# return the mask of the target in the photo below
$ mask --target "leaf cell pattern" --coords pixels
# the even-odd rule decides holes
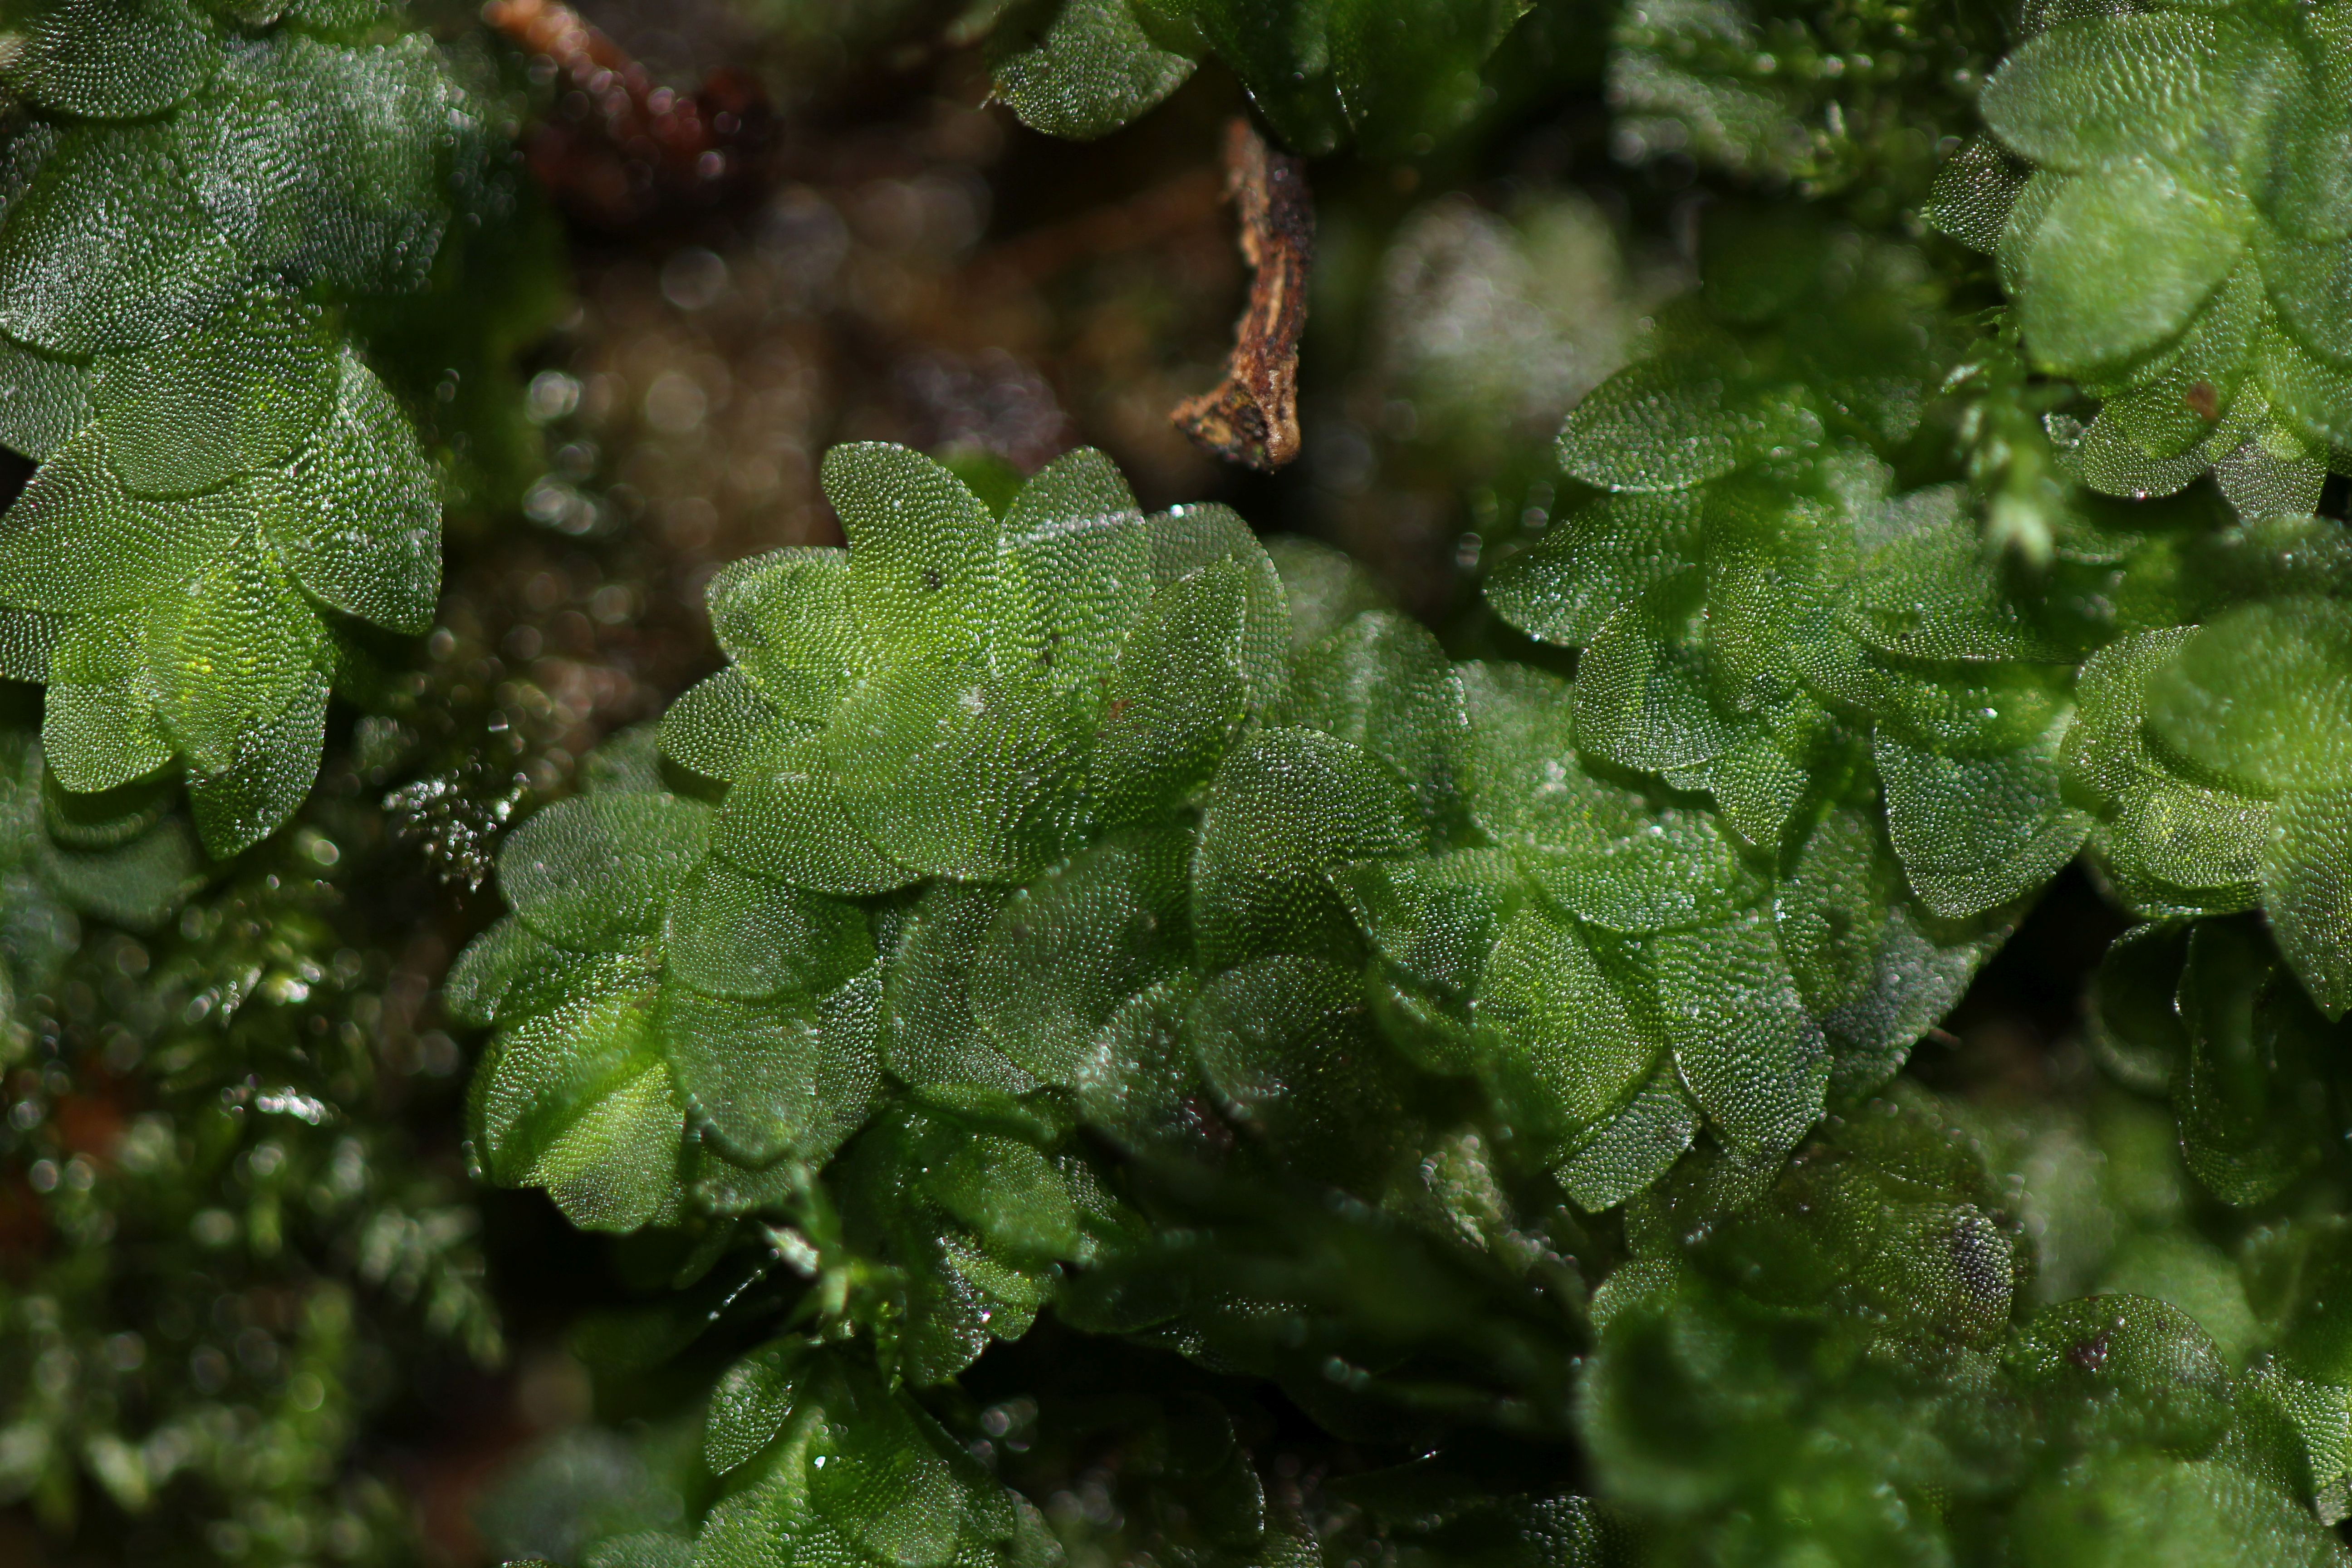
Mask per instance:
[[[36,7],[5,72],[16,108],[0,176],[0,442],[42,465],[0,523],[0,674],[49,686],[44,735],[50,768],[68,790],[104,793],[179,763],[206,849],[229,856],[283,825],[307,794],[320,760],[330,689],[364,689],[373,674],[369,629],[416,634],[430,626],[439,582],[440,481],[411,423],[344,323],[344,304],[423,287],[456,216],[486,201],[497,135],[425,33],[383,26],[369,8],[310,3],[268,7],[265,22],[163,0],[121,5],[65,1]]]

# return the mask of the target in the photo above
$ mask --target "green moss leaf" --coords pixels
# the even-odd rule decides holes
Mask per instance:
[[[834,447],[825,457],[822,479],[851,545],[845,600],[853,621],[868,648],[904,656],[929,655],[944,659],[985,645],[997,540],[997,523],[985,506],[946,468],[901,447],[870,443]]]
[[[995,90],[1028,127],[1054,135],[1090,141],[1118,130],[1159,103],[1189,78],[1196,66],[1192,58],[1158,46],[1127,0],[1068,0],[1062,5],[1034,5],[1019,10],[991,37],[988,54]]]
[[[1192,889],[1192,925],[1200,964],[1211,973],[1261,954],[1347,955],[1355,946],[1354,922],[1324,872],[1341,863],[1409,852],[1416,840],[1409,799],[1391,775],[1358,747],[1317,731],[1273,728],[1238,747],[1221,767],[1202,818]]]
[[[973,1016],[1002,1054],[1043,1082],[1074,1085],[1098,1037],[1129,999],[1181,973],[1192,952],[1189,877],[1193,847],[1191,835],[1176,828],[1116,833],[1024,889],[1006,904],[972,965],[970,981]]]
[[[678,1198],[678,1152],[687,1115],[658,1051],[646,998],[624,992],[529,1020],[494,1045],[475,1078],[470,1104],[477,1153],[490,1177],[506,1184],[543,1187],[573,1224],[591,1230],[628,1232],[675,1213]]]
[[[625,952],[642,949],[660,935],[668,901],[694,871],[709,847],[708,808],[665,795],[591,794],[537,813],[512,834],[501,848],[498,871],[499,888],[521,919],[543,938],[566,947],[594,952]]]
[[[1618,1115],[1649,1081],[1669,1047],[1665,1023],[1643,975],[1612,943],[1597,942],[1570,922],[1540,907],[1522,907],[1503,925],[1477,984],[1472,1005],[1482,1037],[1491,1043],[1493,1074],[1504,1102],[1533,1129],[1549,1129],[1554,1146],[1565,1151],[1584,1143],[1589,1131]]]
[[[1360,986],[1349,972],[1318,959],[1286,955],[1267,958],[1234,969],[1206,986],[1193,1007],[1192,1036],[1202,1069],[1221,1102],[1237,1122],[1265,1139],[1289,1165],[1322,1179],[1355,1187],[1377,1186],[1387,1167],[1411,1147],[1406,1088],[1363,1005]]]
[[[992,673],[977,657],[941,663],[922,657],[894,664],[851,692],[825,731],[822,752],[851,820],[891,858],[928,875],[1014,881],[1042,869],[1064,851],[1084,757],[1082,721],[1066,698],[1032,669]]]

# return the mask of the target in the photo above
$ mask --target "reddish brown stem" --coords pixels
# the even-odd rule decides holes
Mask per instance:
[[[758,84],[737,71],[716,71],[698,94],[683,94],[658,84],[625,49],[558,0],[489,0],[481,12],[486,22],[524,50],[546,58],[590,106],[585,121],[569,125],[555,121],[535,129],[528,150],[531,165],[545,184],[583,217],[615,226],[642,220],[680,195],[706,198],[724,193],[743,174],[743,145],[766,111]]]

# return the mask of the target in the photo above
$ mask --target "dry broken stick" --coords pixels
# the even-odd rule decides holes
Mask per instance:
[[[1303,162],[1269,146],[1246,120],[1236,118],[1227,131],[1227,191],[1240,211],[1242,250],[1255,275],[1248,304],[1239,324],[1225,381],[1208,394],[1182,404],[1171,417],[1195,442],[1227,459],[1268,472],[1292,462],[1301,447],[1297,402],[1297,348],[1307,314],[1314,237],[1313,206]]]
[[[643,222],[680,201],[700,205],[731,194],[751,172],[750,157],[765,133],[768,113],[763,92],[750,77],[730,69],[714,72],[698,93],[684,94],[660,85],[620,46],[557,0],[492,0],[482,8],[484,19],[524,51],[545,58],[585,101],[533,129],[526,150],[533,173],[575,216],[611,228]]]

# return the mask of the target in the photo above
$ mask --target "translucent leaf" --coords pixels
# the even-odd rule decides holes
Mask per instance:
[[[1192,1036],[1202,1070],[1232,1118],[1266,1139],[1288,1163],[1306,1173],[1363,1191],[1376,1188],[1387,1167],[1411,1146],[1406,1090],[1364,1007],[1360,984],[1346,971],[1317,959],[1286,955],[1265,958],[1228,972],[1204,988],[1193,1008]]]
[[[86,616],[145,603],[182,588],[227,551],[247,516],[233,498],[209,497],[180,502],[133,498],[115,477],[99,426],[87,426],[44,464],[0,521],[0,595],[16,608]]]
[[[1083,1119],[1129,1147],[1205,1153],[1215,1146],[1217,1131],[1206,1111],[1205,1089],[1187,1030],[1198,985],[1188,971],[1127,998],[1090,1040],[1087,1053],[1072,1077]]]
[[[29,859],[57,900],[72,910],[140,932],[158,929],[204,882],[206,867],[187,819],[177,813],[165,816],[142,811],[121,820],[104,841],[72,842],[54,826],[33,840]],[[46,810],[43,815],[54,824],[58,813]]]
[[[1031,129],[1072,139],[1091,140],[1120,128],[1166,98],[1192,73],[1193,59],[1156,45],[1126,0],[1069,0],[1034,20],[1017,19],[991,37],[988,59],[996,92]]]
[[[926,1189],[951,1214],[982,1237],[992,1250],[1001,1250],[1014,1259],[1039,1266],[1076,1256],[1081,1246],[1077,1212],[1063,1176],[1036,1148],[1020,1140],[985,1131],[960,1140],[952,1156],[926,1172]]]
[[[253,265],[349,293],[400,291],[422,287],[431,270],[449,214],[440,163],[451,137],[467,133],[470,116],[425,35],[413,32],[387,44],[345,49],[289,27],[227,53],[210,90],[189,105],[173,123],[175,149],[210,223]]]
[[[2213,472],[2225,497],[2242,519],[2252,521],[2280,515],[2306,516],[2317,510],[2327,474],[2325,463],[2315,458],[2284,457],[2271,448],[2279,443],[2251,439],[2213,460]]]
[[[1037,1087],[1037,1079],[994,1047],[974,1016],[972,973],[1008,900],[1009,889],[947,884],[935,885],[918,903],[887,969],[883,1028],[885,1064],[895,1077],[915,1087],[970,1088],[1019,1095]]]
[[[1063,853],[1083,760],[1084,730],[1068,700],[1033,671],[989,672],[976,658],[946,664],[919,656],[887,668],[854,689],[824,732],[823,754],[852,820],[889,858],[929,875],[1015,881],[1034,874]]]
[[[1580,1206],[1595,1213],[1616,1207],[1660,1178],[1695,1142],[1702,1118],[1671,1066],[1662,1067],[1627,1106],[1559,1170],[1562,1184]]]
[[[34,459],[47,459],[91,418],[87,372],[71,363],[39,354],[0,337],[0,446]]]
[[[1143,515],[1118,468],[1100,452],[1087,447],[1066,454],[1042,469],[1024,486],[1004,515],[997,569],[998,606],[991,637],[992,658],[1041,668],[1053,689],[1070,694],[1090,709],[1101,700],[1102,684],[1152,595],[1151,547]]]
[[[1900,1069],[1913,1047],[1953,1011],[1976,974],[2009,935],[2008,922],[1990,919],[1957,922],[1942,921],[1906,899],[1889,905],[1877,943],[1877,962],[1866,988],[1831,1009],[1822,1010],[1808,997],[1834,1055],[1830,1093],[1835,1100],[1876,1091]]]
[[[1290,615],[1292,651],[1301,653],[1367,610],[1393,608],[1387,595],[1371,574],[1342,551],[1297,536],[1275,536],[1263,543],[1276,567]]]
[[[662,795],[599,794],[561,802],[534,815],[509,836],[499,852],[498,877],[500,889],[514,910],[542,937],[562,946],[593,952],[625,952],[644,948],[659,938],[668,901],[704,858],[709,833],[709,812],[699,805]]]
[[[864,912],[850,903],[745,873],[714,858],[697,866],[670,896],[663,929],[665,959],[670,977],[710,996],[754,999],[791,994],[812,997],[830,991],[871,965],[876,952]]]
[[[74,116],[99,119],[134,119],[154,114],[183,100],[201,86],[219,62],[219,50],[210,31],[184,0],[63,0],[36,11],[21,49],[5,72],[9,84],[19,95],[44,108]]]
[[[1465,1002],[1478,983],[1496,942],[1522,896],[1520,873],[1515,859],[1505,852],[1482,847],[1431,857],[1367,861],[1337,868],[1330,875],[1379,954],[1419,984]]]
[[[729,1153],[751,1163],[766,1163],[792,1148],[814,1114],[821,1047],[816,1000],[806,993],[755,1001],[709,996],[675,981],[662,986],[655,1025],[663,1059],[685,1104],[714,1134]]]
[[[1643,604],[1629,604],[1603,623],[1579,662],[1575,688],[1578,743],[1605,760],[1635,771],[1667,773],[1702,764],[1729,748],[1731,732],[1708,699],[1705,655],[1673,637],[1673,628]]]
[[[2231,100],[2221,77],[2231,58],[2219,47],[2229,24],[2206,16],[2168,10],[2153,14],[2063,22],[2020,46],[1986,85],[1979,107],[1992,132],[2018,154],[2046,167],[2081,175],[2104,171],[2109,164],[2185,145],[2197,135],[2211,103]]]
[[[864,663],[860,639],[849,611],[847,552],[839,550],[794,547],[730,563],[714,575],[706,593],[714,631],[720,647],[781,713],[809,723],[824,723]]]
[[[1245,0],[1131,0],[1153,36],[1174,42],[1192,53],[1193,38],[1215,53],[1235,72],[1260,112],[1294,151],[1308,157],[1334,151],[1343,138],[1346,124],[1328,75],[1328,13],[1322,7],[1291,4],[1260,5]]]
[[[2273,326],[2259,346],[2262,389],[2284,422],[2312,440],[2331,445],[2352,440],[2352,376],[2317,359]]]
[[[285,825],[304,802],[320,769],[325,741],[329,692],[326,679],[312,672],[280,711],[247,729],[236,753],[219,772],[190,772],[188,785],[192,812],[205,850],[216,858],[226,858],[250,847]],[[185,747],[184,737],[175,734],[173,739]]]
[[[2199,1236],[2160,1232],[2131,1238],[2121,1247],[2102,1274],[2100,1294],[2135,1295],[2159,1300],[2184,1312],[2210,1334],[2225,1361],[2241,1367],[2263,1333],[2247,1301],[2240,1269],[2230,1257]]]
[[[1843,805],[1829,809],[1787,858],[1774,890],[1773,915],[1778,940],[1810,1012],[1826,1015],[1866,994],[1875,980],[1891,907],[1903,892],[1903,872],[1882,837],[1876,813]]]
[[[712,828],[713,851],[747,869],[820,892],[853,899],[888,892],[916,882],[921,874],[887,857],[854,819],[826,758],[823,735],[812,731],[796,739],[784,732],[744,761]]]
[[[2352,606],[2316,598],[2296,597],[2235,606],[2212,618],[2147,686],[2147,722],[2156,734],[2182,756],[2246,793],[2270,797],[2289,789],[2328,789],[2352,783]]]
[[[1246,522],[1229,508],[1213,504],[1179,507],[1150,518],[1153,581],[1161,589],[1212,563],[1228,561],[1244,569],[1246,608],[1241,656],[1249,711],[1255,716],[1270,711],[1282,699],[1288,675],[1291,632],[1289,607],[1276,566]]]
[[[2038,365],[2055,371],[2082,371],[2110,364],[2160,343],[2178,332],[2235,267],[2254,219],[2241,197],[2212,190],[2176,168],[2137,161],[2069,184],[2054,197],[2035,233],[2026,261],[2021,309],[2025,337]],[[2114,286],[2118,276],[2132,279],[2128,289]]]
[[[1561,465],[1571,477],[1607,490],[1661,491],[1691,488],[1771,454],[1792,454],[1818,445],[1823,434],[1818,415],[1791,388],[1753,387],[1731,380],[1704,363],[1673,357],[1643,362],[1616,374],[1580,402],[1568,418],[1559,441]]]
[[[1192,951],[1188,877],[1193,846],[1190,833],[1163,827],[1115,834],[1018,892],[1002,911],[971,969],[971,1012],[998,1051],[1044,1083],[1074,1084],[1099,1034],[1129,997],[1181,973]]]
[[[2019,195],[2003,227],[1996,257],[1998,273],[2004,291],[2014,299],[2023,288],[2026,267],[2036,234],[2052,204],[2071,183],[2071,177],[2046,169],[2034,171]]]
[[[953,1559],[967,1500],[965,1479],[949,1455],[971,1464],[912,1402],[882,1388],[871,1374],[842,1378],[826,1398],[828,1462],[815,1471],[809,1487],[814,1506],[879,1561],[904,1568],[929,1568]]]
[[[393,630],[416,635],[430,628],[439,591],[441,509],[438,479],[420,448],[415,431],[379,380],[348,351],[341,357],[332,413],[285,471],[257,478],[255,500],[269,536],[303,587],[328,605]]]
[[[747,773],[755,759],[766,752],[771,736],[786,731],[779,722],[781,715],[741,666],[730,666],[683,693],[662,715],[659,744],[664,756],[706,777],[731,782]]]
[[[1347,954],[1355,947],[1353,921],[1323,872],[1343,862],[1408,853],[1414,842],[1409,800],[1389,773],[1354,745],[1312,730],[1276,729],[1262,731],[1232,752],[1218,774],[1202,821],[1192,880],[1192,922],[1201,966],[1212,972],[1266,953]]]
[[[1125,644],[1110,680],[1110,694],[1089,762],[1091,791],[1111,820],[1137,821],[1163,813],[1211,778],[1250,711],[1246,663],[1249,626],[1248,569],[1229,560],[1209,563],[1156,593],[1145,619]]]
[[[1935,229],[1980,253],[1990,255],[1997,250],[2011,208],[2027,182],[2027,172],[1988,136],[1970,138],[1938,168],[1927,216]]]
[[[2346,327],[2345,313],[2352,305],[2352,262],[2341,240],[2299,241],[2280,237],[2270,240],[2262,257],[2263,271],[2282,322],[2305,349],[2339,365],[2352,359],[2352,328]]]
[[[1522,1132],[1549,1133],[1556,1147],[1580,1142],[1577,1135],[1617,1113],[1640,1090],[1669,1047],[1664,1020],[1620,956],[1605,959],[1573,924],[1538,907],[1522,907],[1503,927],[1472,1003],[1482,1037],[1490,1042],[1495,1082],[1505,1105],[1527,1120]]]
[[[1681,1078],[1723,1137],[1736,1149],[1774,1155],[1792,1148],[1822,1116],[1831,1065],[1826,1039],[1806,1009],[1781,952],[1769,915],[1759,910],[1724,925],[1657,937],[1652,950],[1661,1007]]]
[[[572,1224],[583,1229],[626,1233],[665,1217],[677,1203],[679,1147],[687,1119],[655,1046],[653,1023],[643,998],[623,994],[529,1020],[493,1044],[475,1077],[470,1103],[477,1152],[492,1179],[509,1185],[542,1186]]]
[[[91,390],[110,462],[129,489],[145,495],[184,495],[218,488],[242,474],[287,460],[315,432],[335,405],[338,375],[333,337],[320,309],[266,293],[247,296],[188,332],[127,354],[98,359]],[[379,387],[373,395],[386,415],[405,426]]]
[[[579,952],[547,942],[512,913],[502,917],[462,951],[443,984],[443,1003],[454,1018],[473,1025],[509,1024],[561,1008],[583,998],[614,990],[646,991],[656,975],[640,955]]]
[[[2290,791],[2278,801],[2273,832],[2261,863],[2262,900],[2280,949],[2326,1017],[2340,1018],[2352,1005],[2352,789]]]
[[[1524,552],[1507,560],[1488,577],[1486,601],[1509,623],[1534,637],[1564,646],[1583,647],[1593,640],[1608,618],[1696,560],[1701,498],[1686,492],[1611,495],[1578,509]]]
[[[1948,918],[1965,918],[2032,893],[2074,857],[2090,830],[2088,815],[2064,804],[2055,753],[2060,732],[2053,728],[2043,742],[2029,749],[1982,758],[1950,757],[1908,744],[1881,731],[1873,753],[1885,785],[1889,835],[1912,888],[1931,910]]]
[[[326,679],[320,668],[322,629],[274,557],[250,532],[237,538],[179,593],[157,600],[150,618],[148,659],[156,706],[176,746],[200,773],[219,773],[247,753],[248,737],[314,691],[323,703]]]
[[[2079,648],[2038,623],[2032,604],[2003,580],[2001,563],[1988,557],[1976,521],[1958,513],[1948,490],[1942,518],[1885,545],[1871,556],[1853,602],[1853,625],[1863,638],[1891,656],[1926,660],[2013,660],[2056,663],[2072,662]]]
[[[2279,974],[2276,953],[2249,921],[2204,921],[2191,927],[2175,997],[2187,1047],[2170,1082],[2182,1155],[2198,1180],[2230,1205],[2251,1205],[2275,1197],[2320,1160],[2331,1130],[2312,1092],[2315,1064],[2324,1047],[2323,1027],[2300,992]]]
[[[1643,931],[1704,923],[1753,903],[1762,893],[1761,882],[1732,841],[1705,811],[1654,802],[1647,794],[1600,778],[1584,767],[1574,751],[1573,686],[1522,666],[1485,663],[1459,667],[1471,721],[1472,816],[1493,837],[1523,849],[1522,865],[1551,898],[1580,917],[1612,930]]]
[[[999,527],[986,507],[945,468],[907,448],[875,442],[836,446],[824,456],[822,481],[850,542],[847,601],[852,618],[869,651],[950,658],[985,645]]]
[[[244,276],[246,261],[205,218],[173,158],[170,130],[152,122],[122,127],[86,126],[68,131],[0,227],[0,331],[31,347],[74,355],[135,348],[189,327],[228,299]]]
[[[2079,1426],[2081,1436],[2117,1439],[2191,1454],[2209,1448],[2228,1429],[2231,1415],[2228,1372],[2207,1334],[2178,1309],[2142,1297],[2092,1297],[2046,1307],[2022,1327],[2007,1361],[2025,1388],[2052,1402],[2061,1421]]]
[[[1425,831],[1437,842],[1459,821],[1463,809],[1460,773],[1469,729],[1459,682],[1441,647],[1426,628],[1391,610],[1367,611],[1300,656],[1282,712],[1285,722],[1317,730],[1352,742],[1389,767],[1413,799]]]
[[[83,684],[66,682],[52,686],[44,703],[43,743],[58,760],[57,774],[65,787],[80,791],[104,791],[157,773],[173,758],[173,748],[158,716],[126,680]]]
[[[705,1460],[714,1475],[724,1476],[759,1453],[783,1429],[806,1372],[807,1346],[798,1340],[782,1340],[761,1347],[731,1365],[714,1387],[706,1414],[703,1449]]]
[[[2062,747],[2062,759],[2071,783],[2082,790],[2106,798],[2121,797],[2150,775],[2169,772],[2150,749],[2143,729],[2147,683],[2195,634],[2195,628],[2184,626],[2137,634],[2120,639],[2092,655],[2080,669],[2076,683],[2077,713]]]
[[[821,1164],[867,1121],[879,1092],[884,1001],[882,977],[877,967],[822,997],[820,1004],[820,1047],[816,1117],[798,1142],[805,1159]]]

